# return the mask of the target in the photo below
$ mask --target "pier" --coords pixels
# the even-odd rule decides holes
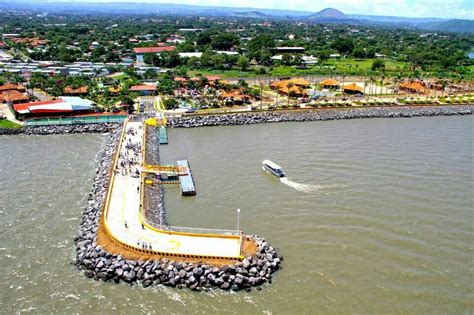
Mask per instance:
[[[143,160],[145,148],[144,138],[147,126],[143,123],[127,121],[124,125],[115,159],[101,224],[107,237],[123,250],[150,256],[168,257],[184,259],[217,260],[223,260],[238,261],[244,258],[242,249],[244,240],[240,231],[234,230],[205,229],[195,228],[165,226],[149,221],[144,214],[144,185],[153,184],[153,180],[147,178],[147,174],[158,178],[158,184],[178,178],[183,195],[196,195],[195,187],[188,160],[178,160],[176,165],[146,165]]]

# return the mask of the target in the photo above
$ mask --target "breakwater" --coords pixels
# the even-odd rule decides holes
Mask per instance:
[[[168,126],[174,128],[186,128],[212,126],[220,126],[243,125],[266,123],[289,122],[321,121],[347,119],[368,118],[405,118],[429,116],[473,115],[474,105],[463,105],[461,106],[420,106],[416,107],[412,106],[398,107],[382,107],[347,109],[300,110],[286,111],[245,113],[210,115],[176,117],[168,119]]]
[[[174,261],[167,258],[157,259],[125,259],[121,256],[104,250],[98,243],[97,235],[99,228],[102,209],[106,198],[113,158],[121,134],[120,129],[116,128],[111,132],[106,141],[104,149],[101,154],[91,192],[88,197],[87,206],[84,210],[79,235],[75,238],[76,250],[76,265],[87,277],[102,281],[125,282],[131,284],[139,283],[144,287],[155,285],[163,285],[200,291],[205,291],[217,288],[225,290],[250,290],[255,287],[260,290],[262,284],[272,282],[273,273],[279,269],[282,258],[278,256],[275,249],[259,236],[245,236],[253,239],[257,247],[256,254],[245,258],[243,261],[219,267],[208,263],[193,263],[182,261]],[[163,222],[165,218],[162,193],[158,193],[157,201],[161,206],[156,214],[152,219]],[[155,137],[151,136],[145,141],[154,143],[153,154],[146,157],[150,162],[159,160],[158,145]]]
[[[66,134],[91,133],[104,133],[108,132],[116,127],[122,124],[118,123],[105,123],[101,124],[88,124],[66,125],[59,125],[37,126],[28,126],[14,129],[0,128],[0,135],[16,135],[20,134],[31,135],[43,135]]]

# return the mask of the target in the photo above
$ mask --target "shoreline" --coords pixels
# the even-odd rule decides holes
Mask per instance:
[[[263,111],[232,113],[225,113],[203,114],[169,118],[167,126],[171,128],[190,128],[214,126],[223,126],[244,125],[266,123],[291,122],[318,121],[378,118],[405,118],[420,117],[466,115],[472,115],[474,112],[474,104],[472,105],[452,105],[422,106],[384,107],[342,108],[330,109],[326,108],[298,109],[294,109],[274,111]],[[0,135],[19,135],[19,134],[30,135],[75,134],[80,133],[106,133],[122,123],[95,123],[91,124],[61,125],[33,126],[29,126],[13,129],[0,128]]]

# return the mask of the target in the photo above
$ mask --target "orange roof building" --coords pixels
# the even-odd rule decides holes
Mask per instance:
[[[141,94],[142,95],[151,95],[155,93],[156,89],[157,89],[155,85],[150,85],[144,84],[140,85],[131,86],[129,91],[137,92]]]
[[[155,91],[157,86],[151,85],[141,84],[143,85],[139,85],[131,86],[130,89],[132,91]]]
[[[287,94],[298,96],[302,96],[307,95],[307,91],[304,89],[296,85],[294,85],[290,87],[286,86],[279,88],[278,91],[281,94],[289,95]]]
[[[14,104],[23,103],[29,101],[29,97],[26,95],[16,90],[8,90],[10,91],[6,91],[0,92],[0,102],[3,103],[10,103]]]
[[[363,88],[353,83],[342,86],[345,93],[356,94],[363,94]]]
[[[293,79],[277,81],[270,84],[270,87],[274,89],[279,89],[284,88],[289,86],[287,85],[292,85],[302,87],[306,87],[310,85],[310,84],[307,80],[300,78],[293,78]]]
[[[4,91],[8,91],[15,90],[21,92],[25,92],[25,88],[24,86],[20,84],[16,84],[8,83],[9,84],[5,84],[1,86],[0,87],[0,92]]]
[[[174,46],[158,46],[156,47],[139,47],[133,48],[133,50],[135,53],[135,54],[154,53],[170,52],[175,50],[177,48]]]
[[[75,89],[71,86],[68,86],[64,88],[64,93],[68,95],[80,95],[87,94],[88,92],[88,87],[86,86],[79,87]]]
[[[399,85],[401,90],[404,90],[415,93],[424,93],[426,90],[426,88],[418,82],[404,82]]]
[[[319,81],[319,85],[324,87],[325,88],[336,88],[340,85],[338,81],[334,79],[326,79],[320,82]]]

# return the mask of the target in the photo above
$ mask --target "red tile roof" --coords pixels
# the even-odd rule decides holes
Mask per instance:
[[[177,48],[173,46],[160,46],[158,47],[138,47],[134,48],[134,52],[137,54],[150,53],[157,53],[174,51]]]
[[[156,90],[156,86],[148,85],[137,85],[130,87],[131,92],[132,91],[154,91]]]
[[[25,88],[20,84],[15,84],[7,83],[9,84],[5,84],[1,86],[0,87],[0,92],[3,91],[17,90],[18,91],[25,91]]]
[[[24,101],[28,101],[29,99],[29,97],[28,96],[23,94],[16,90],[12,90],[8,91],[5,91],[0,93],[0,102],[11,102]]]
[[[31,106],[40,105],[47,105],[59,103],[65,102],[61,99],[55,99],[57,100],[52,100],[33,102],[25,103],[13,105],[15,111],[17,111],[29,110],[30,105]]]
[[[79,87],[75,89],[70,86],[68,86],[64,88],[64,93],[69,94],[84,94],[88,93],[88,87],[86,86]]]

